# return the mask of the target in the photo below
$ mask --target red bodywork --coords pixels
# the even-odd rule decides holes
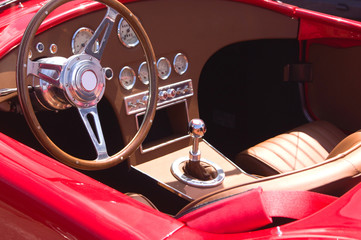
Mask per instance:
[[[137,202],[121,193],[90,178],[0,133],[0,211],[1,221],[0,228],[1,236],[48,239],[64,238],[71,239],[227,239],[251,238],[255,239],[281,239],[330,238],[346,239],[359,238],[361,230],[361,184],[322,210],[313,215],[301,220],[275,228],[245,233],[220,235],[201,232],[188,227],[183,223],[169,216]],[[361,44],[361,26],[359,22],[334,17],[267,0],[246,0],[240,1],[276,11],[294,18],[300,18],[299,40],[321,41],[332,45],[339,44],[352,46]],[[41,0],[25,1],[22,8],[14,15],[12,7],[0,13],[0,58],[6,54],[20,43],[22,35],[28,23],[33,16],[46,1]],[[83,11],[92,11],[99,8],[99,4],[82,1],[77,8],[68,6],[57,12],[44,25],[43,30],[68,19],[77,16]]]

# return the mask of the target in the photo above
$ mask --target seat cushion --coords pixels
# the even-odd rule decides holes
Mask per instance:
[[[288,132],[269,139],[250,148],[238,154],[234,161],[238,165],[247,172],[264,176],[267,176],[292,171],[313,165],[321,162],[325,160],[336,145],[346,137],[346,134],[339,129],[334,125],[325,121],[315,121],[296,128]]]

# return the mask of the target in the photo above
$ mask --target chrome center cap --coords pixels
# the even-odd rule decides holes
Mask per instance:
[[[87,54],[82,54],[78,55],[75,55],[69,58],[62,72],[61,80],[68,99],[74,106],[82,108],[86,108],[94,106],[100,101],[104,93],[105,87],[105,74],[99,60]]]
[[[97,79],[96,75],[93,71],[89,70],[88,70],[84,72],[83,73],[81,77],[81,85],[84,90],[89,92],[94,90],[96,88],[97,84]]]

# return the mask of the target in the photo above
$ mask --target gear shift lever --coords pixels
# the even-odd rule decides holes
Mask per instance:
[[[206,131],[206,127],[204,123],[201,119],[192,119],[189,123],[189,131],[188,131],[190,135],[193,139],[193,144],[192,148],[189,153],[189,160],[194,161],[200,161],[201,155],[199,148],[199,139],[201,139],[204,135]]]
[[[171,169],[172,174],[179,180],[193,186],[200,187],[212,187],[221,184],[225,176],[224,171],[215,163],[201,157],[199,145],[201,139],[204,135],[206,131],[206,127],[204,123],[201,119],[192,119],[189,123],[188,128],[189,126],[188,133],[192,138],[193,142],[191,150],[189,152],[189,157],[186,156],[178,159],[173,162]]]
[[[210,180],[215,178],[217,174],[215,170],[212,166],[202,163],[201,162],[201,154],[199,148],[199,141],[204,135],[206,131],[206,127],[204,123],[201,119],[192,119],[189,123],[189,131],[188,131],[190,135],[193,139],[193,143],[192,148],[189,153],[189,161],[187,161],[183,169],[186,174],[193,177],[203,181]]]

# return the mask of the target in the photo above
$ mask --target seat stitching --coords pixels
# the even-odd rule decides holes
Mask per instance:
[[[305,140],[301,137],[300,138],[305,145],[306,145],[313,150],[315,154],[317,154],[321,159],[322,157],[325,161],[325,159],[322,155],[320,151],[319,151],[312,145],[307,141]],[[310,160],[314,163],[319,163],[313,159],[315,158],[313,158],[306,152],[301,149],[302,152],[309,157]],[[310,135],[309,135],[305,133],[306,135],[311,137],[311,138],[315,140],[319,143],[321,147],[323,148],[323,147],[319,142],[320,141],[318,141],[310,136]],[[294,135],[294,136],[296,135],[292,133],[296,133],[296,132],[292,132],[291,134],[290,132],[290,135]],[[299,135],[300,132],[297,132],[297,134]],[[326,151],[327,153],[327,150]]]
[[[286,150],[288,149],[282,147],[285,151],[286,152],[292,156],[293,155],[295,156],[294,167],[290,166],[294,171],[295,169],[295,167],[297,159],[297,155],[292,154],[293,153],[289,150]],[[277,137],[279,138],[290,143],[290,144],[294,145],[294,146],[296,150],[296,154],[297,154],[297,145],[293,142],[287,139],[288,138],[283,138],[285,137],[281,135]],[[301,160],[300,163],[301,167],[306,167],[306,166]],[[275,142],[269,141],[272,143],[276,145],[280,145],[279,144],[273,143]],[[270,140],[272,140],[271,138]]]

